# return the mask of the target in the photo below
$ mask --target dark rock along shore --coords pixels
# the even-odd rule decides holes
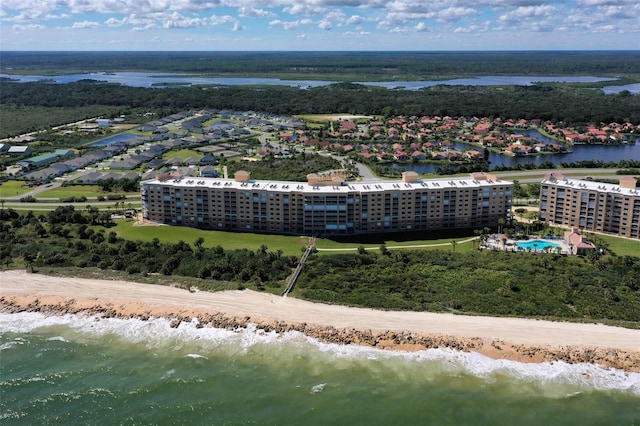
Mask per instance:
[[[247,316],[234,316],[216,312],[191,311],[167,306],[150,308],[143,312],[128,313],[124,305],[119,306],[93,299],[80,303],[75,299],[66,299],[63,303],[58,299],[48,301],[47,297],[35,296],[25,302],[23,298],[0,296],[0,312],[8,313],[29,312],[39,312],[46,315],[88,315],[103,318],[132,318],[147,320],[158,317],[169,319],[172,327],[179,327],[182,322],[191,323],[195,317],[198,322],[197,327],[211,327],[232,330],[244,329],[251,325],[264,332],[284,333],[290,331],[297,331],[322,342],[346,345],[352,344],[391,350],[400,350],[413,351],[435,348],[447,348],[466,352],[475,351],[494,358],[511,359],[524,362],[547,362],[560,361],[572,364],[577,363],[594,363],[605,367],[640,372],[640,353],[614,349],[573,346],[564,346],[558,347],[512,344],[498,340],[491,340],[440,335],[423,335],[409,332],[395,331],[374,332],[352,328],[338,328],[321,326],[305,323],[290,323]]]

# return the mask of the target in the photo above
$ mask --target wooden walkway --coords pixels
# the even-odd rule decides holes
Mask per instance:
[[[283,297],[286,297],[288,293],[292,290],[299,275],[303,267],[305,262],[315,247],[316,237],[310,237],[308,246],[307,246],[305,251],[302,256],[294,272],[290,279],[288,284],[284,292]]]

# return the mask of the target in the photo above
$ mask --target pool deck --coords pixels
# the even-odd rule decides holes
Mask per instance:
[[[556,253],[560,254],[571,255],[572,253],[571,247],[562,238],[554,239],[541,238],[536,236],[529,236],[529,238],[519,240],[507,238],[506,235],[492,234],[487,238],[484,249],[517,252],[546,253]],[[559,246],[560,252],[558,252],[556,248],[550,247],[542,249],[531,249],[519,247],[515,243],[531,242],[532,241],[541,241],[557,245]]]

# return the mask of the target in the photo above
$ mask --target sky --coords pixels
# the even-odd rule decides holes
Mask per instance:
[[[343,51],[540,50],[640,50],[640,2],[636,0],[586,0],[564,1],[534,0],[309,0],[294,1],[273,0],[0,0],[0,50],[127,51],[204,51]]]

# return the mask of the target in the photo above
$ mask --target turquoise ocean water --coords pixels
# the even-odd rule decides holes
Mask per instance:
[[[0,315],[0,425],[52,424],[57,425],[173,424],[258,425],[398,424],[435,425],[640,425],[640,375],[588,365],[568,365],[563,363],[531,364],[491,360],[479,355],[438,349],[414,353],[392,352],[319,343],[296,332],[279,335],[249,329],[238,333],[214,328],[197,328],[195,322],[172,328],[163,318],[148,321],[19,313]]]

